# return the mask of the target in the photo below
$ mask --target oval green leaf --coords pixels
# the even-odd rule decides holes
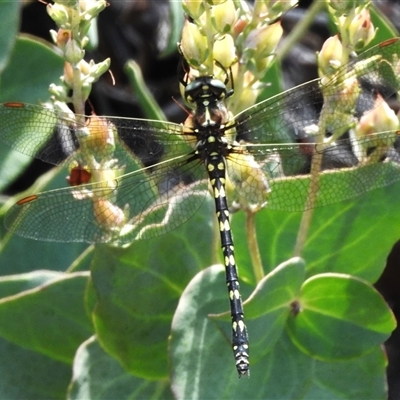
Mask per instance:
[[[299,312],[295,314],[289,319],[288,330],[291,338],[298,347],[307,354],[317,359],[330,361],[351,359],[367,353],[387,339],[396,326],[394,316],[382,297],[372,286],[358,278],[343,274],[326,273],[314,276],[304,283],[299,300]]]

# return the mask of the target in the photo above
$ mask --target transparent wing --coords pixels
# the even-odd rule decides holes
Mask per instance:
[[[240,195],[254,205],[267,201],[270,208],[292,211],[301,211],[310,207],[327,205],[359,195],[369,190],[388,185],[399,179],[398,169],[399,155],[398,124],[394,130],[382,132],[372,132],[362,137],[355,134],[355,128],[362,117],[377,109],[384,100],[398,101],[393,95],[400,89],[398,76],[400,53],[400,39],[393,39],[372,48],[346,66],[338,70],[329,81],[323,82],[315,80],[268,99],[240,113],[235,120],[236,145],[228,163],[229,174]],[[322,174],[318,192],[317,204],[307,204],[305,196],[310,180],[308,176],[316,153],[322,156],[321,168]],[[317,136],[322,126],[323,140],[317,143]],[[265,179],[257,172],[257,168],[265,173]],[[394,164],[393,168],[387,167],[386,162]]]
[[[182,147],[188,146],[194,138],[187,137],[181,125],[168,122],[139,119],[108,117],[95,117],[75,116],[71,113],[62,112],[52,108],[31,104],[12,102],[0,104],[0,141],[17,151],[55,165],[63,164],[66,159],[70,162],[70,155],[82,165],[92,164],[92,160],[96,160],[96,169],[110,169],[110,160],[118,160],[119,166],[130,162],[133,156],[137,157],[145,166],[156,163],[161,160],[165,152],[171,157],[182,154]]]
[[[311,180],[309,172],[312,154],[318,152],[318,148],[314,145],[258,145],[256,150],[251,146],[241,146],[236,149],[238,151],[228,158],[228,174],[238,193],[242,197],[251,205],[260,206],[268,205],[268,208],[285,211],[300,212],[315,207],[321,207],[359,196],[368,191],[389,185],[400,179],[400,157],[397,149],[398,145],[398,139],[380,160],[372,163],[369,159],[360,164],[350,149],[351,139],[344,139],[323,150],[322,155],[322,169],[317,184]],[[374,139],[369,139],[369,145],[380,146],[383,139],[393,140],[393,132],[376,134]],[[310,203],[307,196],[311,184],[316,184],[317,199],[316,203]],[[263,162],[256,162],[253,156],[257,152],[263,152]],[[353,160],[353,166],[346,165],[349,160]],[[243,148],[247,148],[247,153],[243,153]]]
[[[87,184],[44,192],[23,199],[12,207],[5,216],[5,227],[11,231],[25,237],[42,240],[62,242],[113,242],[117,244],[126,244],[138,239],[144,239],[160,235],[175,228],[192,216],[201,204],[208,189],[208,183],[203,166],[195,162],[188,162],[188,156],[182,156],[175,159],[151,167],[151,172],[147,169],[140,169],[108,181]]]
[[[325,81],[315,80],[296,87],[259,103],[243,111],[235,117],[237,135],[235,140],[260,144],[287,143],[312,141],[315,128],[318,124],[322,108],[324,104],[332,118],[328,119],[326,126],[326,133],[331,133],[338,131],[345,132],[365,113],[377,107],[377,94],[383,99],[388,99],[400,89],[400,79],[398,75],[400,67],[400,37],[382,43],[364,52],[357,58],[337,71],[330,80]]]
[[[128,243],[136,239],[156,236],[175,228],[189,218],[201,204],[208,186],[205,168],[193,156],[194,134],[179,125],[168,122],[118,118],[85,119],[38,106],[15,103],[0,104],[0,140],[21,152],[55,164],[61,164],[66,156],[73,155],[81,166],[96,175],[91,183],[43,193],[26,198],[15,205],[5,217],[6,226],[20,235],[42,240]],[[253,106],[238,115],[235,121],[235,139],[232,152],[227,158],[228,173],[239,194],[251,203],[289,211],[300,211],[312,206],[327,205],[391,183],[399,179],[396,131],[374,133],[366,138],[356,137],[353,133],[356,124],[363,114],[377,107],[377,100],[388,98],[400,88],[397,76],[400,45],[397,39],[372,48],[340,71],[328,82],[313,81]],[[310,180],[308,175],[314,155],[321,155],[322,161],[317,204],[308,204],[306,195]],[[320,126],[321,112],[325,112],[324,137],[329,140],[325,143],[314,143]]]

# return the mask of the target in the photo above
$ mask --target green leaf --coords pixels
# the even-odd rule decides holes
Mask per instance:
[[[233,398],[238,399],[275,398],[291,398],[306,383],[312,360],[295,349],[288,351],[282,349],[281,338],[271,346],[270,352],[264,351],[262,355],[258,354],[261,344],[250,347],[251,375],[249,379],[238,379],[234,364],[230,340],[231,322],[218,323],[211,314],[228,308],[229,302],[224,288],[225,272],[222,266],[214,265],[196,275],[186,288],[180,299],[172,324],[170,343],[171,371],[172,371],[171,382],[174,393],[177,398],[199,398],[210,399]],[[290,271],[296,273],[296,265],[301,268],[301,262],[293,260],[292,262],[280,267],[275,276],[270,275],[272,289],[274,280],[285,280]],[[251,345],[253,336],[256,340],[261,334],[258,330],[272,336],[264,319],[264,324],[258,324],[253,319],[248,322]],[[261,303],[268,308],[268,304],[263,301],[262,295],[257,293],[259,308]],[[268,285],[267,281],[260,283],[261,291]],[[296,368],[300,368],[304,373],[299,376]],[[300,359],[291,361],[298,354]],[[249,307],[257,308],[249,303]],[[288,347],[294,347],[289,342]]]
[[[309,388],[305,399],[325,399],[325,398],[342,400],[343,399],[375,399],[385,400],[388,398],[386,377],[387,357],[380,346],[375,346],[373,351],[361,357],[351,360],[331,363],[316,361],[312,370],[313,374],[312,384]]]
[[[218,330],[216,323],[207,315],[221,311],[225,311],[229,304],[224,282],[225,281],[224,268],[218,264],[204,270],[197,274],[186,288],[179,301],[172,323],[169,351],[171,359],[171,377],[173,389],[176,397],[181,398],[228,398],[232,396],[231,385],[239,381],[235,370],[229,336],[231,324],[225,322],[223,331]],[[239,382],[246,388],[250,387],[249,380],[243,379]],[[223,391],[221,385],[225,386]]]
[[[388,306],[380,295],[372,286],[361,280],[344,274],[321,274],[308,279],[304,284],[298,302],[299,312],[294,314],[289,320],[288,329],[291,338],[301,350],[318,359],[332,361],[350,359],[366,353],[385,341],[396,327],[395,319]]]
[[[290,312],[292,303],[296,298],[299,292],[305,277],[305,264],[300,258],[293,258],[277,267],[260,282],[252,294],[245,303],[245,313],[248,327],[251,329],[251,341],[252,361],[255,362],[271,350],[271,349],[280,338]]]
[[[27,350],[15,345],[4,339],[0,338],[0,352],[2,360],[0,367],[0,399],[17,400],[65,399],[65,395],[71,376],[71,366],[43,355],[36,352]],[[25,326],[20,326],[21,330],[25,331]]]
[[[107,400],[112,399],[172,399],[173,397],[170,391],[168,380],[158,381],[150,381],[137,378],[127,373],[116,360],[109,356],[99,345],[94,336],[83,343],[78,350],[74,360],[73,371],[73,375],[67,399],[71,400],[92,399],[90,400],[101,399]]]
[[[262,379],[253,390],[256,394],[240,397],[242,398],[285,399],[302,399],[306,400],[327,399],[335,400],[350,399],[386,399],[386,357],[379,345],[371,353],[353,360],[330,362],[324,362],[313,359],[297,349],[284,333],[273,351],[267,355],[264,361]],[[259,364],[254,367],[250,381],[254,376],[255,370]],[[257,390],[260,385],[261,390]]]
[[[171,30],[169,35],[168,42],[164,51],[162,52],[161,57],[165,57],[176,52],[177,48],[177,43],[181,40],[181,36],[184,20],[184,13],[182,12],[182,8],[181,3],[174,0],[169,0],[169,10],[171,18],[171,22],[170,27]]]
[[[48,90],[50,83],[59,83],[59,78],[63,73],[63,61],[61,57],[54,52],[49,44],[27,37],[22,36],[17,39],[8,63],[1,76],[0,95],[0,102],[11,101],[18,101],[30,103],[38,103],[47,101],[50,97]]]
[[[305,264],[300,258],[293,258],[278,266],[261,280],[251,295],[244,303],[245,314],[248,327],[251,331],[251,341],[252,363],[256,362],[267,353],[271,350],[279,339],[285,326],[291,310],[292,304],[297,298],[305,278]],[[230,314],[228,311],[217,318],[223,320],[226,327],[226,321],[230,321]],[[224,329],[223,325],[219,324],[222,332]]]
[[[327,206],[347,200],[356,198],[363,194],[392,184],[399,181],[399,177],[400,169],[397,163],[383,163],[371,164],[366,166],[351,168],[344,170],[337,170],[322,172],[318,183],[319,187],[316,204],[312,205],[316,208]],[[310,180],[309,176],[294,176],[271,182],[271,192],[268,199],[268,208],[278,210],[296,212],[311,208],[307,197]]]
[[[2,22],[0,26],[0,75],[5,67],[9,59],[10,53],[15,42],[16,36],[18,30],[19,24],[19,12],[20,4],[18,1],[0,0],[0,14],[2,17]]]
[[[223,398],[246,399],[317,399],[370,398],[383,399],[385,394],[385,358],[379,345],[375,345],[369,354],[351,360],[331,362],[319,361],[307,355],[294,346],[285,329],[269,350],[260,355],[257,340],[263,331],[267,337],[271,333],[266,321],[262,324],[251,318],[252,309],[260,309],[264,305],[268,310],[267,289],[264,298],[260,292],[279,280],[283,283],[289,276],[290,271],[294,273],[294,280],[300,282],[301,262],[294,260],[281,266],[260,284],[255,295],[246,304],[245,311],[247,315],[250,344],[250,379],[238,379],[234,364],[230,342],[230,321],[223,324],[210,315],[229,307],[226,295],[221,287],[225,278],[224,268],[218,265],[210,267],[197,274],[186,288],[180,299],[172,324],[170,347],[171,385],[176,398],[219,399]],[[287,300],[293,297],[289,287],[287,296]],[[291,309],[290,304],[286,304],[286,310]],[[349,393],[356,396],[349,397]]]
[[[298,294],[306,272],[307,276],[330,271],[351,273],[373,282],[381,272],[387,255],[399,232],[398,202],[399,184],[382,189],[378,189],[352,201],[317,209],[303,255],[308,264],[292,259],[275,269],[277,265],[292,256],[300,215],[266,210],[259,213],[257,230],[265,271],[273,271],[261,281],[245,305],[250,337],[251,378],[239,380],[235,371],[230,341],[230,324],[224,317],[216,318],[214,313],[227,311],[228,306],[224,268],[218,266],[201,271],[213,258],[211,221],[215,219],[212,207],[206,207],[179,230],[155,240],[134,243],[126,249],[98,246],[94,260],[92,286],[69,292],[68,303],[64,292],[55,289],[52,297],[40,296],[39,289],[50,292],[57,274],[50,273],[6,278],[0,290],[14,312],[4,313],[3,330],[11,320],[11,335],[24,345],[31,336],[40,343],[34,349],[53,355],[56,351],[69,362],[77,344],[88,336],[72,333],[74,344],[65,358],[62,347],[71,334],[71,328],[65,320],[84,320],[88,324],[80,303],[85,296],[87,310],[93,310],[98,336],[102,344],[114,358],[104,353],[92,337],[80,347],[74,362],[74,376],[71,394],[72,398],[172,398],[167,386],[168,364],[171,369],[172,387],[175,398],[223,398],[304,399],[385,398],[385,358],[378,345],[394,325],[386,307],[379,306],[368,285],[364,292],[350,280],[350,297],[344,295],[338,300],[326,296],[322,302],[311,291]],[[358,305],[353,316],[359,323],[359,311],[365,310],[364,297],[375,305],[372,320],[364,314],[360,324],[367,327],[367,341],[363,343],[370,352],[355,359],[331,363],[318,361],[299,350],[287,336],[284,326],[296,299],[314,305],[316,300],[319,312],[325,307],[340,323],[349,325],[353,321],[345,312],[351,306]],[[19,357],[25,357],[25,351],[11,354],[4,351],[4,363],[0,398],[64,398],[60,384],[66,376],[57,369],[58,363],[44,363],[41,353],[36,364],[29,359],[28,365],[44,369],[43,375],[36,371],[29,375]],[[50,264],[49,268],[58,269],[71,262],[78,247],[72,245],[46,244],[13,238],[1,248],[7,270],[26,270]],[[243,298],[254,289],[255,284],[246,243],[247,237],[242,225],[243,217],[239,212],[233,222],[236,253],[241,275]],[[322,181],[330,199],[338,200],[361,194],[355,183],[360,182],[375,185],[368,174],[361,176],[356,172],[352,177],[342,174]],[[293,193],[293,185],[278,182],[270,200],[270,207],[277,201],[279,209],[283,197]],[[35,319],[35,306],[41,313],[47,306],[54,307],[58,318]],[[167,358],[167,339],[170,333],[169,323],[178,303],[172,329],[169,364]],[[398,172],[393,170],[382,186],[397,180]],[[120,367],[116,359],[129,371],[149,380],[132,377]],[[25,79],[33,72],[42,73],[41,67],[19,77]],[[360,331],[357,326],[346,331],[351,336]],[[26,86],[34,87],[23,82],[18,89],[26,92]],[[22,68],[20,64],[11,73],[18,74]],[[313,319],[324,322],[324,313]],[[324,282],[325,293],[329,293],[330,285]],[[311,288],[314,277],[303,286]],[[304,190],[299,197],[300,202],[305,200]],[[54,375],[54,387],[47,380]],[[12,388],[13,379],[18,380],[19,384]],[[60,326],[48,325],[52,319]],[[25,55],[22,64],[32,59]],[[79,304],[78,311],[69,310]],[[33,295],[29,302],[23,297]],[[18,367],[25,373],[18,375]],[[14,239],[19,244],[13,248]],[[278,79],[266,79],[275,83]]]
[[[42,279],[38,278],[38,273],[31,274],[32,283],[27,283],[27,273],[23,277],[26,286],[33,286],[40,282],[46,282],[31,289],[25,290],[17,294],[2,298],[0,302],[0,335],[8,340],[25,348],[33,350],[63,362],[71,363],[75,352],[82,341],[92,334],[91,324],[84,309],[83,295],[88,279],[88,273],[65,274],[48,282],[48,272],[45,272]],[[15,290],[16,282],[21,279],[17,276],[2,278],[0,285],[5,287],[0,291],[4,292]]]
[[[88,251],[84,250],[88,248],[88,244],[76,243],[69,244],[52,242],[43,242],[22,238],[8,233],[3,242],[3,247],[0,254],[0,271],[3,276],[33,271],[39,269],[58,271],[64,271],[73,265],[75,271],[84,271],[89,269],[90,255]],[[0,226],[3,222],[0,217]],[[3,228],[0,232],[5,232]]]
[[[168,376],[167,353],[167,344],[172,316],[182,292],[194,274],[210,262],[212,231],[210,225],[203,220],[202,215],[213,215],[210,198],[197,213],[188,222],[171,233],[152,240],[135,241],[129,248],[119,249],[106,246],[97,246],[91,270],[93,286],[96,293],[97,303],[94,312],[94,321],[99,341],[109,354],[118,359],[126,370],[140,377],[155,379],[164,379]],[[205,238],[199,241],[198,237]]]
[[[374,45],[386,40],[391,37],[395,37],[399,35],[399,33],[395,27],[385,15],[377,8],[375,4],[371,4],[370,10],[371,20],[374,27],[378,29],[374,39],[367,47],[371,47]]]

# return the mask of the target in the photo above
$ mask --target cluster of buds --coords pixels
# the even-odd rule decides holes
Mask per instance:
[[[87,35],[92,22],[107,5],[106,0],[55,0],[53,4],[47,4],[47,12],[57,25],[60,30],[50,32],[54,42],[60,50],[65,61],[64,72],[61,85],[51,84],[50,91],[57,101],[72,102],[68,95],[69,90],[72,89],[75,96],[78,94],[79,98],[71,99],[76,109],[83,110],[83,105],[89,96],[93,82],[97,81],[100,76],[109,69],[110,62],[109,58],[97,64],[92,61],[87,62],[83,59],[85,54],[85,48],[90,41]]]
[[[274,53],[283,32],[280,22],[275,22],[285,12],[296,5],[297,1],[256,1],[252,10],[245,1],[221,0],[183,0],[183,8],[188,17],[183,28],[181,46],[182,53],[191,68],[188,80],[194,79],[198,76],[210,75],[222,81],[226,80],[229,72],[232,76],[235,87],[235,94],[230,99],[229,108],[235,113],[254,104],[262,86],[260,82],[274,58]]]
[[[53,105],[61,114],[64,121],[69,124],[74,121],[76,127],[81,127],[75,132],[80,144],[80,153],[83,159],[81,163],[91,174],[94,170],[104,168],[96,159],[101,159],[103,164],[111,160],[112,153],[115,148],[113,141],[113,134],[106,120],[96,117],[86,121],[84,115],[85,103],[90,93],[93,84],[109,67],[111,60],[107,59],[97,64],[92,60],[88,62],[84,60],[85,48],[89,44],[88,32],[94,20],[107,5],[106,0],[54,0],[54,4],[47,4],[47,12],[58,26],[60,30],[50,32],[54,42],[64,58],[64,73],[61,79],[61,84],[50,84],[50,91],[53,96]],[[73,103],[75,114],[69,109],[67,103]],[[103,149],[107,149],[107,158],[104,153]],[[72,93],[72,97],[68,94]]]
[[[348,63],[351,55],[360,50],[374,38],[376,32],[372,25],[368,9],[369,1],[358,1],[356,7],[355,0],[327,0],[328,9],[338,29],[339,34],[331,37],[326,40],[317,56],[318,72],[321,79],[321,87],[324,97],[324,115],[320,115],[325,125],[333,132],[332,140],[341,135],[346,128],[352,124],[354,110],[361,91],[358,79],[358,74],[362,75],[371,68],[370,64],[377,61],[373,57],[358,62],[348,73],[344,73],[343,67]],[[342,121],[338,124],[337,120]]]
[[[53,107],[57,109],[65,123],[72,124],[76,127],[75,133],[79,143],[78,162],[72,163],[70,169],[69,183],[75,187],[72,193],[76,200],[92,199],[94,216],[98,224],[104,231],[116,233],[123,227],[126,221],[125,212],[114,203],[117,190],[116,178],[123,169],[118,167],[118,161],[113,157],[116,148],[115,137],[115,129],[111,123],[105,119],[94,115],[86,120],[84,116],[84,107],[90,93],[93,83],[97,81],[102,74],[107,71],[110,65],[109,59],[96,63],[92,60],[88,62],[84,59],[86,47],[89,43],[88,33],[95,19],[107,5],[106,0],[54,0],[54,4],[47,4],[47,12],[57,25],[59,31],[51,31],[51,37],[64,58],[64,73],[61,79],[61,84],[52,84],[49,89],[53,96]],[[69,108],[67,103],[73,103],[76,115]],[[72,97],[68,96],[72,91]]]
[[[356,8],[354,0],[329,0],[328,4],[330,12],[338,28],[339,34],[326,40],[318,56],[319,74],[321,78],[321,87],[324,97],[324,109],[325,113],[322,117],[332,133],[331,141],[346,132],[348,127],[354,124],[354,112],[357,102],[362,91],[359,81],[360,76],[364,76],[368,71],[377,70],[376,64],[381,63],[382,68],[386,68],[385,80],[393,79],[393,86],[398,87],[399,60],[397,56],[393,54],[393,60],[385,60],[378,54],[356,61],[345,74],[343,68],[348,62],[351,53],[360,51],[375,37],[376,31],[372,25],[368,9],[369,1],[357,2]],[[399,118],[384,100],[377,91],[374,105],[368,109],[354,126],[353,133],[357,140],[352,142],[353,149],[360,162],[378,162],[380,158],[394,142],[400,127]],[[392,77],[390,71],[394,72]]]
[[[376,32],[372,24],[368,8],[369,2],[359,5],[355,8],[353,0],[330,0],[328,4],[330,12],[340,34],[327,39],[318,55],[319,76],[322,77],[333,74],[339,68],[348,63],[350,54],[361,51],[364,47],[370,43],[375,36]]]
[[[327,3],[331,15],[338,29],[339,33],[347,52],[357,52],[361,50],[370,43],[375,36],[376,30],[372,24],[368,8],[370,5],[370,0],[363,0],[355,2],[354,0],[329,0]]]

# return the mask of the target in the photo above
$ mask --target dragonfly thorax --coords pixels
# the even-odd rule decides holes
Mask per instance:
[[[196,145],[196,152],[199,158],[204,161],[207,160],[226,158],[232,151],[232,146],[229,144],[227,139],[219,133],[212,129],[208,129],[201,132],[197,132],[200,136],[198,141]]]
[[[189,104],[193,104],[194,110],[192,117],[193,128],[199,130],[210,127],[219,128],[228,121],[229,115],[226,105],[224,101],[228,97],[233,93],[227,90],[226,86],[222,81],[215,79],[211,76],[205,76],[197,78],[185,87],[185,98]]]

